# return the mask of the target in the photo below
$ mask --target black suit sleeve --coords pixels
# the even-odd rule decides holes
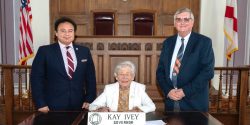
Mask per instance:
[[[32,64],[31,77],[30,77],[32,93],[32,97],[36,106],[36,108],[40,108],[46,106],[47,106],[44,95],[44,86],[43,82],[45,77],[45,67],[46,63],[45,58],[45,49],[44,51],[43,47],[39,47],[38,51],[36,55]]]
[[[215,62],[214,57],[214,53],[212,47],[212,42],[210,38],[204,37],[198,42],[201,42],[205,44],[201,44],[201,46],[199,50],[200,51],[199,62],[200,65],[197,67],[200,67],[198,73],[195,78],[191,81],[191,83],[183,87],[183,90],[185,94],[185,97],[193,97],[191,96],[199,93],[197,92],[204,90],[205,86],[207,86],[208,82],[213,78],[214,74],[214,64]]]
[[[167,97],[168,94],[171,89],[173,89],[173,86],[170,85],[172,85],[171,81],[169,77],[169,72],[168,72],[170,68],[168,64],[169,63],[168,61],[172,62],[171,61],[171,59],[168,59],[168,56],[169,52],[167,48],[168,46],[168,42],[166,39],[163,44],[163,47],[161,52],[159,61],[156,73],[157,80],[160,87],[166,97]]]
[[[87,68],[86,79],[87,77],[86,82],[86,101],[90,103],[93,102],[96,97],[96,80],[95,69],[92,57],[90,52],[88,48],[88,55]]]

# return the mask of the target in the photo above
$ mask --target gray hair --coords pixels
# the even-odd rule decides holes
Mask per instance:
[[[177,10],[174,15],[174,22],[175,20],[177,15],[183,13],[184,12],[188,12],[190,15],[190,17],[193,21],[194,19],[194,15],[191,9],[187,8],[181,8]]]
[[[131,72],[134,77],[135,75],[135,73],[136,71],[134,63],[133,63],[130,61],[126,61],[119,63],[115,68],[114,72],[114,76],[117,77],[118,73],[119,72],[121,68],[127,67],[131,69]]]

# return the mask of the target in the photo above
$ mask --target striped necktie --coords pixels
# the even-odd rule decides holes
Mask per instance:
[[[176,60],[174,66],[172,76],[172,82],[175,89],[178,89],[177,84],[177,78],[179,73],[180,65],[181,67],[181,62],[183,57],[184,51],[184,38],[182,38],[181,41],[181,46],[178,52]],[[176,101],[174,103],[174,111],[176,112],[180,111],[180,108],[179,103],[180,102]]]
[[[66,51],[68,66],[67,65],[68,69],[68,75],[70,79],[72,79],[74,71],[74,64],[73,59],[70,53],[69,52],[70,46],[68,46],[66,47],[67,51]]]
[[[177,77],[179,73],[179,69],[181,65],[181,63],[183,56],[184,52],[183,54],[184,50],[184,40],[182,37],[181,42],[181,47],[179,49],[176,60],[174,66],[172,76],[172,81],[175,89],[176,87],[177,89]]]

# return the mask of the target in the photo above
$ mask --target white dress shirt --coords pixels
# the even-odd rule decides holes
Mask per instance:
[[[74,67],[74,71],[75,71],[77,64],[77,60],[76,55],[74,50],[73,45],[72,43],[68,45],[66,45],[62,44],[59,40],[58,44],[59,43],[60,48],[63,58],[65,68],[67,73],[68,73],[68,62],[66,52],[67,52],[67,48],[65,47],[70,46],[70,48],[68,48],[68,50],[71,55],[73,59]]]

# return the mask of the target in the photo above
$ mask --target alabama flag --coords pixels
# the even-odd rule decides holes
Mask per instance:
[[[236,51],[238,50],[238,38],[237,21],[237,0],[227,0],[226,3],[226,7],[224,23],[224,30],[226,45],[226,56],[228,60],[231,60],[232,58],[232,54]]]

